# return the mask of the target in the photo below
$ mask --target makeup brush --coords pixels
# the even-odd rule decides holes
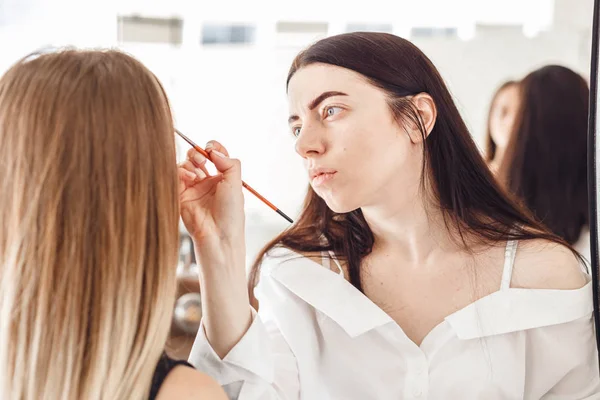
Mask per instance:
[[[265,204],[284,218],[291,223],[294,221],[284,213],[255,190],[242,180],[242,186],[254,195]],[[175,132],[196,150],[200,153],[210,161],[210,156],[207,152],[178,130],[176,128]]]

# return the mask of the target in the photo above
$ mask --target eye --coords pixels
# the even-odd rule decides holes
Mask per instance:
[[[301,131],[301,127],[293,127],[292,130],[292,134],[296,137],[298,137],[299,136]]]
[[[325,118],[333,116],[337,114],[343,110],[341,107],[330,106],[325,108]]]

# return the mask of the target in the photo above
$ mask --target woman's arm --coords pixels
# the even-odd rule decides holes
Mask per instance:
[[[225,148],[214,141],[206,146],[211,159],[218,171],[217,176],[210,176],[205,167],[207,159],[194,150],[189,150],[187,159],[180,168],[180,193],[181,215],[185,225],[194,242],[196,255],[199,262],[203,320],[190,357],[190,362],[219,382],[231,399],[299,399],[298,371],[295,357],[273,321],[263,323],[250,306],[246,284],[245,253],[244,201],[242,192],[241,169],[239,161],[230,159]],[[268,291],[268,284],[263,285]]]

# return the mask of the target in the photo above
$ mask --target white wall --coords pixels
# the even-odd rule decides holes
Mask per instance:
[[[292,217],[299,211],[307,183],[301,163],[293,149],[294,143],[286,125],[287,111],[285,92],[285,77],[290,63],[300,47],[277,47],[268,37],[274,21],[261,23],[259,31],[265,40],[257,46],[241,47],[201,48],[197,42],[202,11],[208,12],[206,4],[196,7],[185,1],[167,2],[155,0],[128,4],[129,10],[134,11],[145,7],[147,14],[168,16],[181,14],[184,18],[184,45],[180,48],[152,45],[127,45],[121,47],[143,60],[164,83],[172,101],[178,127],[201,144],[215,138],[226,144],[233,155],[243,160],[245,180]],[[550,29],[532,38],[524,37],[522,27],[478,27],[472,40],[436,38],[413,40],[432,60],[446,80],[477,143],[483,144],[485,121],[490,98],[495,88],[505,80],[519,78],[533,69],[549,63],[563,64],[587,76],[589,69],[592,0],[556,0]],[[12,10],[4,6],[1,21],[10,19],[11,23],[0,27],[0,42],[3,48],[0,58],[0,73],[18,57],[47,42],[105,46],[116,43],[116,3],[60,1],[64,7],[53,7],[41,0],[11,0]],[[250,257],[271,236],[288,225],[285,221],[251,196],[247,196],[248,228],[248,250]],[[230,4],[218,3],[220,8],[212,10],[214,19],[226,19],[228,8],[235,19],[242,20],[255,11],[255,7],[234,7]],[[407,20],[405,12],[412,2],[405,2],[392,13],[385,7],[379,7],[382,23]],[[487,13],[483,21],[494,22],[494,16],[510,3],[498,1],[490,4],[493,10]],[[298,15],[298,9],[283,9],[282,2],[272,2],[273,10],[290,18]],[[458,0],[453,4],[467,12],[469,6],[482,7],[483,0]],[[314,7],[305,6],[301,9],[304,17],[327,21],[328,16],[317,15]],[[543,2],[548,0],[513,1],[512,7]],[[375,10],[365,17],[375,21],[378,14]],[[429,11],[438,17],[443,14],[438,7]],[[516,22],[521,23],[517,9],[512,11]],[[58,31],[52,21],[61,23]],[[338,20],[336,27],[344,26]]]
[[[437,41],[414,41],[429,56],[445,78],[477,142],[482,145],[484,138],[486,121],[490,98],[497,87],[506,80],[521,78],[533,69],[552,63],[562,64],[573,69],[588,78],[590,65],[590,50],[589,31],[564,30],[544,32],[534,38],[525,38],[519,28],[491,28],[479,27],[475,39],[466,42],[458,41],[447,42]]]
[[[201,55],[181,68],[181,73],[177,75],[174,96],[182,102],[175,105],[180,125],[201,141],[214,136],[226,143],[244,162],[246,179],[287,213],[295,213],[299,208],[306,186],[304,172],[298,159],[293,152],[293,142],[285,123],[287,112],[284,89],[285,78],[290,62],[295,54],[295,50],[260,51],[239,49],[235,52],[223,50],[204,50]],[[447,40],[443,39],[415,40],[416,44],[430,56],[446,80],[477,142],[483,144],[486,118],[491,94],[502,81],[521,77],[531,70],[549,63],[563,64],[587,76],[589,68],[589,28],[583,23],[575,29],[567,25],[531,38],[524,37],[520,28],[478,28],[476,37],[469,41]],[[249,229],[253,234],[249,241],[249,252],[253,253],[273,233],[286,226],[285,221],[248,196],[248,211],[256,213],[256,223],[249,221]]]

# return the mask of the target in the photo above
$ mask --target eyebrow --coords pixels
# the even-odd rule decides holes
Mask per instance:
[[[309,103],[308,108],[309,110],[313,110],[319,106],[324,100],[330,97],[337,96],[348,96],[347,94],[342,92],[336,91],[327,91],[318,96],[313,100]],[[299,119],[300,118],[296,115],[291,115],[288,119],[288,124],[295,121]]]

